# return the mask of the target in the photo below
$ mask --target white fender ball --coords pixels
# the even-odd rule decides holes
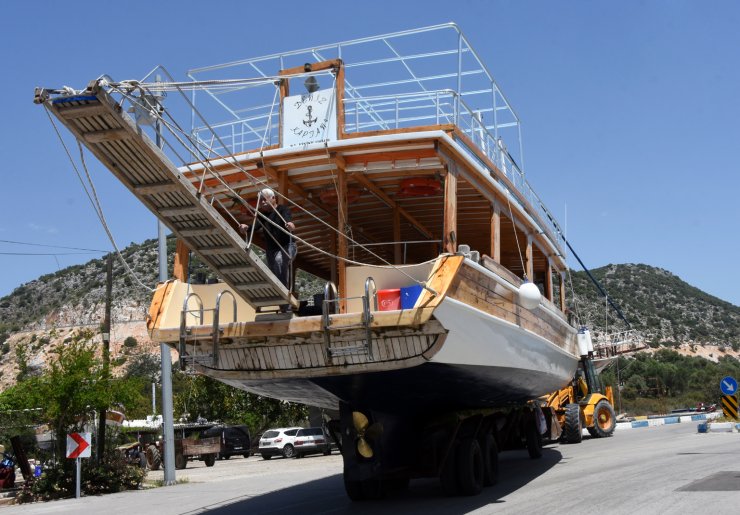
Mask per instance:
[[[519,304],[526,309],[532,310],[539,306],[541,299],[541,295],[538,287],[533,282],[526,282],[519,287]]]

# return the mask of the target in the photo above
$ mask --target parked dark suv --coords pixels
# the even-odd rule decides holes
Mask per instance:
[[[218,436],[221,441],[221,449],[219,455],[219,459],[228,459],[232,456],[237,455],[243,455],[245,458],[250,456],[250,445],[251,441],[248,428],[242,425],[236,426],[218,426],[211,428],[204,433],[204,436],[211,437]]]

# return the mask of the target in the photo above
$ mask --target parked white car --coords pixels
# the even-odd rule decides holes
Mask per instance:
[[[296,458],[301,458],[306,455],[311,454],[323,453],[325,455],[331,454],[331,444],[329,436],[325,434],[321,427],[313,427],[311,428],[300,429],[297,433],[293,443],[295,450],[295,454]]]
[[[279,428],[267,430],[261,437],[259,443],[259,452],[263,459],[267,460],[276,455],[281,455],[287,458],[292,458],[295,454],[294,442],[297,432],[303,428],[297,427],[290,428]]]

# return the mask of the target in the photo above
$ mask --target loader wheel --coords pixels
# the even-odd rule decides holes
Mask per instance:
[[[460,494],[468,496],[478,495],[481,491],[483,486],[484,468],[484,461],[483,454],[477,439],[473,438],[466,438],[461,441],[458,451],[457,460],[457,472]]]
[[[485,437],[482,450],[483,452],[484,463],[483,484],[485,486],[492,486],[498,482],[499,469],[498,466],[498,449],[493,435],[489,433]]]
[[[596,405],[594,411],[594,421],[593,434],[597,437],[608,437],[612,435],[616,426],[616,418],[614,410],[610,403],[602,398]]]
[[[161,455],[159,451],[156,446],[150,445],[146,450],[146,456],[147,464],[151,470],[155,471],[160,469],[162,462]]]
[[[542,457],[542,436],[538,431],[536,422],[533,419],[530,423],[526,424],[525,434],[526,438],[526,444],[529,455],[531,459],[538,459]]]
[[[580,443],[582,440],[582,427],[580,407],[578,404],[567,404],[565,407],[565,422],[563,427],[562,440],[566,443]]]

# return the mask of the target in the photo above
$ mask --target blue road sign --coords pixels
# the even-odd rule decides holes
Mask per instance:
[[[735,395],[738,389],[738,384],[735,378],[730,376],[726,376],[721,380],[720,385],[721,392],[725,395]]]

